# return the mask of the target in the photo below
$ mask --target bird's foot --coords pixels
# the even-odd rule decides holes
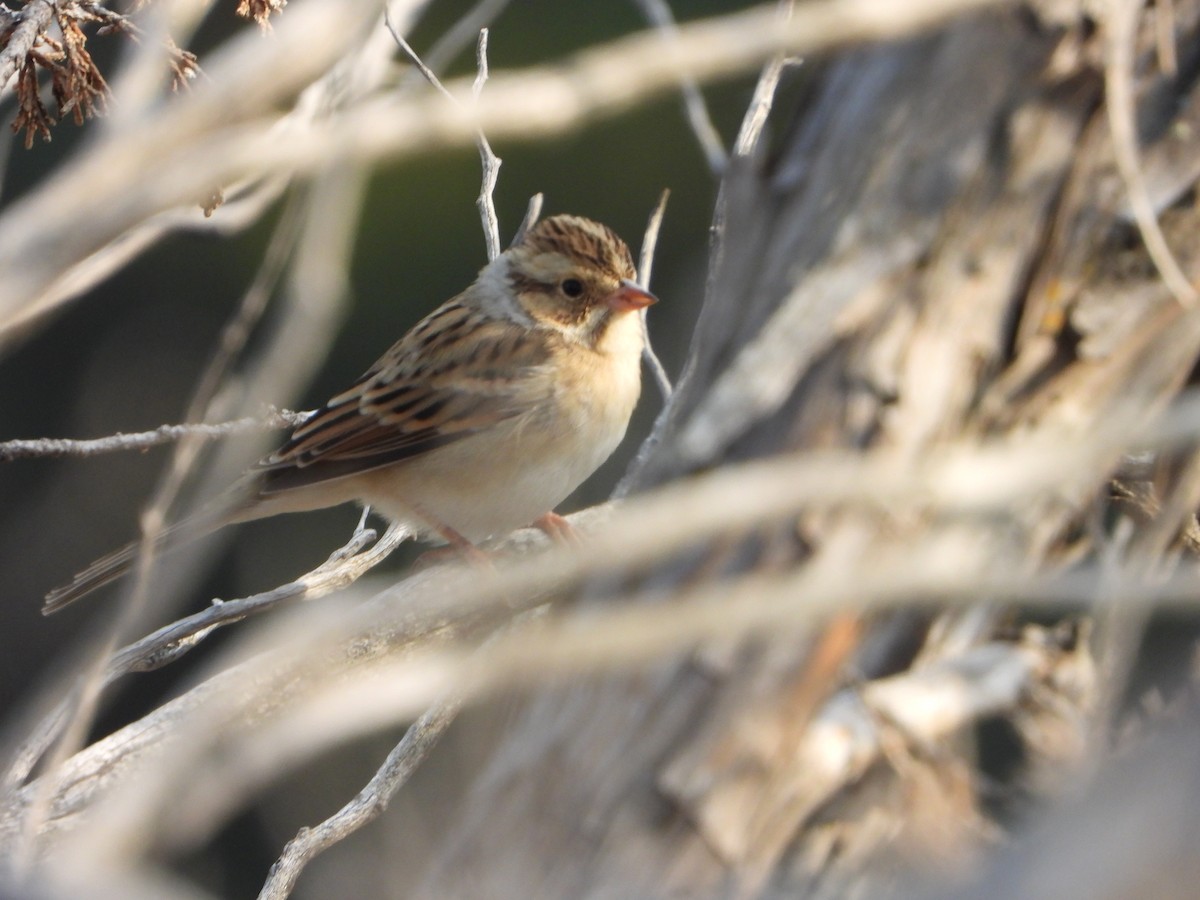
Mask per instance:
[[[567,518],[553,512],[548,512],[532,523],[534,527],[541,531],[554,542],[569,546],[577,547],[582,546],[583,540],[579,530],[574,527]]]

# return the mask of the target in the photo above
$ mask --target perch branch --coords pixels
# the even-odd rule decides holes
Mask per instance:
[[[110,772],[129,777],[129,754],[140,755],[167,735],[178,735],[166,773],[137,768],[137,785],[124,792],[122,802],[142,809],[130,818],[122,816],[121,830],[139,826],[136,838],[95,819],[85,838],[95,853],[130,852],[129,841],[174,844],[197,839],[215,823],[178,790],[182,783],[198,799],[253,787],[248,773],[232,771],[242,759],[256,759],[255,781],[278,777],[284,755],[290,763],[337,742],[414,716],[446,695],[472,699],[523,686],[540,685],[569,676],[642,666],[707,641],[809,628],[832,615],[907,606],[915,602],[970,606],[982,594],[1039,610],[1089,607],[1103,576],[1089,569],[1064,576],[1029,576],[1011,567],[986,569],[987,558],[914,552],[902,542],[877,559],[881,567],[867,576],[839,564],[777,576],[752,575],[727,584],[703,586],[681,597],[662,592],[626,599],[652,601],[609,603],[580,615],[550,616],[535,629],[510,630],[484,647],[453,645],[440,650],[414,642],[444,615],[457,624],[498,610],[495,591],[522,598],[518,606],[529,609],[543,602],[549,582],[541,558],[484,586],[477,577],[450,582],[408,581],[334,624],[315,607],[306,640],[292,643],[286,666],[276,656],[257,654],[249,661],[85,752],[71,765],[70,816],[95,799],[91,784],[111,786]],[[1141,578],[1120,579],[1123,591],[1147,590],[1165,603],[1195,609],[1198,578],[1192,572],[1151,585]],[[987,690],[967,694],[966,710],[985,709],[998,696],[991,681]],[[402,609],[407,610],[401,635],[374,639]],[[159,817],[151,809],[189,810],[187,815]],[[239,691],[219,688],[235,672]],[[239,737],[249,714],[255,728]],[[436,603],[453,597],[455,612]],[[466,633],[462,624],[451,627],[455,636]],[[538,593],[520,591],[537,584]]]
[[[360,524],[348,543],[336,551],[320,566],[296,580],[259,594],[228,601],[217,601],[200,612],[175,621],[128,645],[110,656],[104,677],[103,688],[127,674],[152,671],[173,662],[198,645],[217,629],[269,611],[288,603],[314,600],[346,587],[385,559],[408,535],[403,529],[393,525],[375,542],[376,532]],[[42,720],[15,755],[3,782],[11,787],[23,782],[65,724],[66,706],[61,706]],[[375,545],[363,551],[373,540]]]

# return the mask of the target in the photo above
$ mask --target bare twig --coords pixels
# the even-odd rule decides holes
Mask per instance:
[[[641,285],[649,290],[654,257],[658,236],[670,191],[664,189],[648,221],[639,258],[638,275]],[[669,402],[672,394],[672,385],[664,367],[652,347],[647,326],[647,310],[643,309],[640,313],[644,337],[643,357],[653,375],[665,405]]]
[[[194,436],[206,439],[216,439],[235,434],[257,431],[268,431],[294,427],[306,419],[309,413],[270,409],[264,417],[247,417],[220,423],[198,423],[160,426],[150,431],[135,433],[120,433],[96,439],[60,439],[54,438],[20,439],[0,442],[0,462],[37,458],[88,457],[117,451],[140,450],[177,441],[185,437]]]
[[[656,419],[649,435],[643,440],[633,460],[612,493],[613,499],[620,499],[628,494],[642,466],[659,445],[662,432],[670,412],[673,387],[664,367],[651,346],[647,324],[647,309],[640,311],[645,342],[643,357],[653,376],[663,400],[663,407]],[[659,230],[669,195],[669,190],[664,190],[649,219],[639,259],[639,277],[648,288],[653,263],[653,258]]]
[[[9,81],[16,72],[32,49],[38,37],[49,25],[54,14],[55,4],[50,0],[30,0],[15,15],[21,20],[15,26],[5,46],[0,52],[0,95],[3,95]]]
[[[290,895],[303,868],[316,856],[346,838],[382,814],[393,796],[409,779],[457,715],[464,702],[464,697],[452,694],[434,703],[414,723],[365,787],[343,808],[314,828],[305,828],[286,846],[282,855],[273,866],[258,900],[279,900]],[[482,643],[485,648],[512,629],[518,627],[540,610],[532,609],[515,617]]]
[[[719,178],[727,165],[727,154],[720,136],[712,120],[703,96],[694,78],[685,70],[681,70],[679,80],[685,113],[692,131],[705,157],[711,172]],[[661,31],[664,41],[669,43],[678,40],[678,28],[667,0],[634,0],[650,23]]]
[[[785,54],[779,54],[764,67],[757,81],[752,99],[744,115],[734,146],[734,155],[742,157],[750,156],[754,153],[773,104],[775,92],[787,62]],[[781,0],[779,13],[782,22],[790,19],[794,10],[794,0]]]
[[[462,700],[449,700],[433,705],[414,722],[380,768],[364,788],[338,812],[314,827],[302,829],[286,846],[283,853],[273,866],[258,896],[260,900],[280,900],[290,896],[303,869],[313,858],[375,819],[385,811],[391,798],[408,780],[428,755],[456,717]]]
[[[228,601],[217,601],[202,611],[170,623],[114,653],[109,660],[104,677],[105,688],[128,673],[153,671],[177,660],[218,629],[267,612],[287,603],[314,600],[346,587],[382,561],[409,536],[403,528],[393,525],[376,541],[376,532],[361,522],[349,542],[337,550],[320,566],[296,580],[259,594]],[[43,719],[15,754],[3,782],[11,788],[23,782],[64,725],[68,710],[65,703]],[[370,549],[363,551],[372,542]]]
[[[312,193],[297,266],[304,277],[294,277],[288,298],[306,312],[294,322],[284,322],[266,345],[262,364],[271,366],[271,377],[259,379],[265,388],[286,386],[324,356],[319,349],[334,333],[327,321],[345,294],[344,258],[349,249],[348,234],[354,220],[346,206],[358,203],[361,174],[353,167],[338,167],[317,182]],[[76,750],[91,723],[110,659],[123,635],[127,633],[147,603],[147,588],[157,549],[157,539],[165,524],[167,513],[194,457],[186,440],[176,448],[173,462],[142,518],[142,538],[133,581],[112,626],[81,670],[67,708],[62,735],[53,748],[46,763],[47,776],[40,779],[32,801],[26,809],[25,825],[13,856],[17,870],[31,862],[35,838],[40,831],[64,761]],[[222,365],[220,352],[214,358],[214,366]],[[209,382],[203,386],[215,390],[217,383]]]
[[[410,535],[404,527],[393,523],[377,541],[374,529],[358,527],[348,543],[334,552],[322,565],[294,581],[262,593],[230,601],[216,602],[201,612],[172,623],[113,654],[107,675],[108,683],[127,673],[150,671],[175,660],[194,647],[216,629],[268,611],[288,602],[314,600],[346,587],[389,556]],[[373,542],[368,550],[362,549]]]
[[[738,156],[751,156],[757,145],[773,104],[774,94],[785,67],[785,58],[778,57],[767,64],[757,81],[753,97],[742,122],[741,128],[735,142],[734,153]]]
[[[485,136],[480,131],[479,146],[483,176],[480,193],[476,203],[483,224],[488,261],[496,260],[500,253],[499,223],[494,203],[493,194],[497,182],[501,161],[494,153]],[[478,73],[472,88],[473,97],[477,103],[488,76],[487,47],[488,28],[480,29],[476,56]]]
[[[506,8],[512,0],[480,0],[475,6],[459,19],[433,45],[425,55],[426,64],[433,72],[440,72],[456,58],[460,52],[477,39],[479,32],[489,27],[492,23]]]
[[[1191,309],[1197,302],[1197,291],[1179,265],[1163,234],[1147,188],[1139,154],[1135,122],[1135,106],[1133,90],[1133,62],[1138,17],[1143,4],[1137,0],[1116,0],[1110,7],[1110,15],[1106,21],[1110,31],[1105,69],[1106,104],[1116,163],[1129,195],[1129,205],[1150,257],[1166,285],[1179,303]]]
[[[512,245],[518,244],[523,240],[526,233],[537,221],[540,216],[544,199],[543,194],[539,192],[533,195],[528,202],[526,212],[513,237]]]
[[[498,176],[501,161],[493,152],[483,131],[480,127],[476,132],[476,140],[483,168],[483,180],[477,204],[483,223],[488,260],[494,260],[500,253],[499,229],[492,195]],[[394,27],[385,11],[385,24],[399,47],[430,84],[448,99],[457,108],[461,108],[458,100],[441,82],[436,75],[420,58],[413,49]],[[481,29],[477,49],[477,61],[478,71],[471,89],[472,95],[477,102],[488,75],[486,51],[487,45],[487,29]]]
[[[8,329],[49,305],[39,302],[59,273],[154,213],[250,175],[319,170],[333,154],[360,161],[409,155],[477,139],[477,132],[532,141],[617,112],[678,83],[678,70],[685,60],[698,83],[728,75],[784,52],[804,52],[853,40],[873,40],[909,34],[998,0],[939,0],[899,5],[887,0],[861,0],[849,8],[837,0],[815,0],[798,7],[791,20],[781,26],[774,6],[681,25],[674,51],[664,53],[660,34],[635,35],[583,53],[557,66],[491,77],[487,102],[471,113],[421,97],[390,96],[357,102],[334,122],[312,122],[301,139],[280,140],[272,124],[250,119],[228,128],[228,110],[269,109],[300,75],[291,59],[313,41],[313,32],[327,33],[347,10],[300,6],[279,24],[269,53],[260,42],[226,66],[210,65],[211,85],[93,151],[47,185],[19,199],[0,220],[0,269],[6,273],[5,290],[0,299],[0,328]],[[72,214],[82,200],[106,214],[83,220]],[[451,94],[469,96],[469,84]],[[323,64],[325,59],[308,59],[305,65]]]

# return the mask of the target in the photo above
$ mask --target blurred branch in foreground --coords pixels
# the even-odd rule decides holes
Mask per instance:
[[[444,565],[273,612],[213,657],[195,687],[41,773],[26,757],[0,806],[0,848],[31,831],[38,854],[30,882],[59,892],[143,880],[163,860],[183,859],[296,766],[368,734],[415,722],[362,794],[340,798],[317,833],[299,835],[264,891],[274,898],[332,873],[319,864],[340,854],[359,894],[387,888],[411,896],[634,896],[1014,896],[1096,881],[1075,836],[1095,835],[1096,817],[1126,828],[1146,810],[1181,836],[1200,830],[1195,802],[1164,803],[1164,782],[1195,798],[1194,754],[1182,743],[1195,725],[1200,417],[1196,397],[1200,320],[1146,249],[1160,236],[1189,286],[1200,276],[1195,117],[1200,2],[1173,2],[1167,30],[1180,54],[1165,53],[1161,4],[1122,29],[1073,3],[968,10],[951,4],[803,3],[783,25],[774,7],[680,27],[670,44],[693,65],[680,70],[659,34],[636,35],[552,69],[494,75],[474,117],[432,100],[375,99],[347,111],[337,138],[327,123],[276,152],[261,141],[264,125],[246,118],[247,142],[202,175],[250,174],[250,148],[291,173],[329,158],[367,160],[435,144],[558,131],[691,75],[699,84],[737,66],[766,65],[721,183],[705,302],[682,377],[620,503],[575,515],[585,545],[555,548],[524,532],[503,541],[491,572]],[[399,784],[416,792],[422,776],[433,779],[438,803],[419,852],[398,863],[348,841],[299,867],[377,814]],[[1174,841],[1104,843],[1103,870],[1185,894],[1190,870]],[[515,705],[459,758],[447,722],[504,697]],[[1188,651],[1180,662],[1155,651],[1154,623],[1168,612]],[[803,92],[782,92],[785,52],[808,51]],[[1108,104],[1135,103],[1138,177],[1129,180],[1128,114]],[[16,290],[14,310],[41,295],[49,267]],[[61,188],[53,185],[11,215],[28,214]],[[144,198],[133,197],[121,216],[141,216]]]

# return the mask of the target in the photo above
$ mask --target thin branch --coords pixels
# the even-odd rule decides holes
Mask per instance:
[[[520,609],[545,603],[546,571],[540,558],[500,579],[500,587],[461,577],[455,583],[413,580],[333,621],[319,609],[299,642],[291,631],[286,663],[246,648],[250,661],[223,674],[84,753],[73,763],[70,802],[63,818],[81,813],[98,787],[113,788],[109,772],[125,783],[121,804],[136,806],[117,820],[93,810],[93,827],[80,834],[93,852],[144,853],[143,843],[173,845],[187,834],[195,841],[215,822],[198,821],[180,787],[199,796],[226,791],[237,759],[259,759],[252,784],[238,771],[239,790],[279,775],[279,767],[341,740],[418,715],[445,695],[475,699],[567,677],[654,664],[710,640],[799,631],[846,612],[904,608],[916,603],[969,606],[984,595],[1039,611],[1087,608],[1094,601],[1101,576],[1091,569],[1047,577],[996,564],[988,553],[952,556],[933,546],[916,553],[903,541],[895,541],[867,573],[844,564],[802,567],[777,575],[756,574],[717,584],[702,584],[680,596],[676,590],[643,592],[576,614],[552,615],[536,629],[508,630],[489,646],[445,645],[429,630],[444,615],[461,622],[489,610],[498,614],[497,591],[521,598]],[[1121,593],[1147,589],[1163,604],[1195,609],[1198,582],[1195,571],[1151,585],[1141,578],[1122,579],[1114,587]],[[129,767],[126,756],[142,754],[170,734],[173,756],[151,767]],[[258,755],[268,745],[277,748],[270,765]],[[258,650],[279,642],[279,635],[263,635]],[[515,585],[542,585],[540,594],[522,593]],[[280,737],[294,735],[302,742],[280,747]],[[453,601],[438,616],[436,598]],[[188,810],[188,816],[166,815],[166,808]],[[420,632],[434,639],[413,646]],[[403,612],[404,625],[396,632],[396,617]],[[228,690],[230,677],[240,688]]]
[[[493,261],[500,253],[499,229],[492,196],[501,163],[492,150],[482,128],[476,128],[476,141],[483,168],[483,180],[477,204],[482,220],[488,259]],[[457,99],[441,82],[433,71],[425,64],[392,24],[389,16],[385,10],[385,24],[397,44],[426,80],[457,108],[462,108]],[[477,101],[488,73],[486,56],[487,28],[480,31],[477,49],[477,61],[478,71],[472,86],[472,95]]]
[[[786,56],[781,53],[768,62],[760,74],[750,103],[744,115],[734,146],[734,155],[741,157],[749,157],[754,153],[773,104],[775,93],[787,62]],[[794,11],[794,0],[781,0],[779,10],[781,22],[789,21]]]
[[[407,731],[366,786],[343,808],[314,828],[303,828],[286,847],[282,855],[273,865],[258,900],[280,900],[290,895],[303,868],[315,857],[377,818],[386,808],[391,799],[409,779],[457,715],[465,700],[461,695],[451,694],[430,706]],[[482,648],[490,646],[501,636],[520,626],[540,612],[534,608],[519,614],[483,641]]]
[[[745,115],[735,143],[734,154],[740,157],[752,155],[757,146],[774,101],[774,95],[786,64],[785,58],[781,56],[768,63],[761,74],[756,84],[754,93]]]
[[[479,151],[483,173],[481,188],[476,204],[483,223],[488,260],[493,261],[500,255],[499,223],[494,203],[493,194],[497,182],[501,161],[494,153],[485,136],[480,131],[479,142]],[[488,37],[488,28],[480,29],[477,47],[477,76],[472,88],[473,97],[477,104],[488,75],[487,47]]]
[[[267,879],[258,896],[259,900],[282,900],[290,895],[306,865],[317,856],[375,819],[385,811],[391,799],[423,762],[455,719],[463,702],[455,699],[435,704],[411,725],[400,742],[389,754],[384,763],[362,790],[338,812],[312,828],[304,828],[287,844],[282,855],[272,866]]]
[[[539,192],[531,196],[527,206],[526,212],[514,235],[511,246],[515,246],[521,242],[530,228],[535,224],[540,216],[544,200],[543,194]]]
[[[217,601],[200,612],[168,624],[114,653],[109,660],[102,685],[106,688],[125,674],[153,671],[179,659],[218,629],[264,613],[289,603],[315,600],[348,586],[389,556],[409,535],[402,527],[392,524],[376,542],[376,532],[361,522],[348,543],[334,552],[322,565],[293,581],[262,593],[229,601]],[[23,783],[65,724],[68,708],[63,704],[42,719],[15,754],[3,782],[10,787]],[[363,548],[375,541],[368,551]]]
[[[279,102],[303,74],[291,57],[308,57],[302,50],[343,25],[331,25],[359,12],[341,7],[352,0],[332,0],[312,6],[302,5],[280,23],[268,50],[261,42],[208,67],[212,83],[93,150],[46,185],[21,197],[0,220],[0,270],[5,273],[5,290],[0,297],[0,329],[8,329],[52,305],[39,302],[60,273],[159,210],[191,201],[218,185],[252,175],[320,170],[333,155],[350,162],[402,157],[474,140],[481,128],[492,138],[534,140],[612,115],[678,84],[678,71],[685,62],[699,83],[730,75],[784,52],[805,52],[857,40],[881,40],[913,33],[954,16],[992,5],[999,0],[931,0],[918,4],[897,4],[890,0],[861,0],[849,6],[837,0],[815,0],[798,6],[790,22],[779,25],[776,8],[759,8],[680,26],[677,47],[665,53],[658,32],[627,37],[553,65],[491,77],[487,102],[471,114],[430,98],[389,95],[357,102],[334,121],[309,122],[301,138],[281,140],[272,120],[242,118]],[[83,203],[104,213],[81,220],[74,212]],[[325,56],[318,54],[303,65],[325,64]],[[229,123],[230,108],[239,112],[237,123]],[[333,56],[341,46],[321,48]],[[469,84],[454,94],[469,96]]]
[[[728,156],[721,138],[711,118],[704,98],[694,78],[685,70],[681,70],[679,77],[680,88],[686,117],[713,175],[718,177],[722,175],[728,162]],[[669,44],[678,40],[678,28],[667,0],[634,0],[647,20],[661,32],[664,40]]]
[[[1166,285],[1179,303],[1190,310],[1197,302],[1197,290],[1180,267],[1161,229],[1146,183],[1139,152],[1135,121],[1135,105],[1133,87],[1133,62],[1138,18],[1142,5],[1141,0],[1116,0],[1110,7],[1111,14],[1107,19],[1110,35],[1105,71],[1106,105],[1116,164],[1128,192],[1130,208],[1150,257]]]
[[[494,21],[507,7],[512,0],[481,0],[463,16],[459,18],[443,36],[437,40],[425,55],[428,67],[435,72],[442,72],[472,41],[476,40],[480,31],[489,28]]]
[[[655,250],[659,233],[670,191],[664,190],[648,221],[639,258],[638,273],[640,284],[649,290]],[[647,310],[643,309],[640,314],[644,338],[643,357],[655,380],[665,405],[669,403],[672,393],[672,385],[664,367],[652,347],[647,326]]]
[[[248,432],[276,430],[295,427],[306,419],[310,413],[270,409],[264,417],[247,417],[220,423],[202,423],[163,425],[150,431],[134,433],[118,433],[101,438],[89,439],[63,439],[53,438],[19,439],[0,442],[0,462],[37,458],[88,457],[119,451],[140,450],[177,441],[187,437],[215,439]]]
[[[624,498],[632,488],[644,464],[659,445],[671,408],[673,388],[664,367],[651,346],[647,322],[647,309],[641,311],[644,342],[643,357],[654,378],[663,399],[663,407],[656,418],[650,433],[641,443],[633,460],[610,496],[615,500]],[[638,273],[644,285],[648,287],[651,274],[658,233],[669,195],[669,190],[664,190],[649,220],[640,255]]]
[[[50,0],[30,0],[15,14],[20,20],[10,35],[7,43],[0,52],[0,95],[3,95],[9,81],[17,71],[33,48],[38,38],[49,26],[55,10],[55,4]]]
[[[347,544],[337,550],[320,566],[294,581],[255,595],[230,601],[216,601],[201,612],[169,624],[113,654],[106,677],[109,683],[126,673],[151,671],[172,662],[197,645],[216,629],[271,610],[285,603],[315,600],[350,585],[388,557],[410,534],[403,526],[393,523],[377,541],[375,530],[359,526]]]
[[[308,207],[292,280],[285,295],[293,308],[303,308],[304,316],[283,317],[275,333],[265,340],[263,350],[250,376],[259,375],[255,388],[286,393],[324,356],[323,350],[333,334],[331,318],[345,296],[345,259],[355,218],[353,211],[361,196],[362,173],[354,166],[335,166],[315,183],[308,198]],[[46,763],[46,776],[39,780],[13,855],[17,867],[31,863],[34,841],[51,809],[49,805],[64,762],[80,744],[91,724],[112,653],[147,604],[149,579],[167,512],[193,458],[186,440],[177,447],[172,463],[141,520],[142,539],[133,580],[113,623],[81,668],[68,704],[61,738],[56,742]],[[214,366],[221,365],[222,352],[214,355]],[[205,384],[215,391],[217,384]]]

